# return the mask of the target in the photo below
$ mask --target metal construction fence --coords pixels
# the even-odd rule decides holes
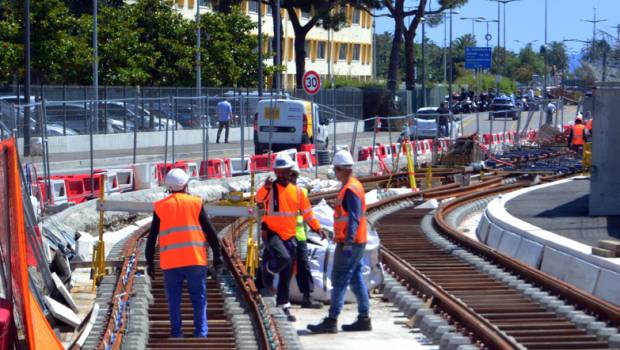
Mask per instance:
[[[266,90],[260,98],[256,89],[220,88],[203,87],[199,94],[195,88],[171,87],[151,87],[103,86],[99,88],[98,103],[94,104],[95,92],[92,86],[66,86],[32,85],[30,98],[23,97],[23,89],[18,85],[0,87],[0,115],[4,123],[23,134],[24,114],[30,114],[32,133],[40,136],[41,127],[36,127],[42,118],[32,105],[27,112],[25,106],[45,100],[46,104],[47,123],[51,125],[50,134],[70,135],[90,133],[91,116],[96,109],[97,113],[92,123],[94,134],[129,132],[136,128],[140,131],[158,130],[163,131],[167,123],[174,124],[176,128],[203,128],[206,119],[209,127],[217,127],[217,104],[225,98],[231,103],[234,116],[230,123],[234,126],[240,125],[243,116],[247,125],[251,125],[259,99],[275,96],[290,98],[312,99],[302,90],[293,90],[278,92]],[[338,111],[351,118],[362,118],[363,110],[363,92],[358,89],[322,89],[314,98],[315,102]]]

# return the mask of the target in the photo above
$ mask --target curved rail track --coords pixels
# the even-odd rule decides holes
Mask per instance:
[[[610,347],[606,341],[573,322],[564,314],[559,314],[549,307],[551,299],[566,302],[569,306],[613,327],[620,326],[620,308],[582,291],[564,282],[543,273],[465,236],[450,225],[445,218],[456,208],[476,200],[524,187],[528,184],[522,181],[506,185],[494,179],[494,183],[480,184],[466,187],[424,191],[419,194],[426,198],[457,198],[444,204],[433,213],[428,210],[415,209],[410,205],[398,210],[389,209],[403,201],[411,201],[414,195],[405,195],[384,200],[371,207],[370,212],[379,212],[386,209],[389,213],[374,222],[382,240],[381,257],[385,267],[408,291],[426,301],[440,318],[446,321],[456,333],[461,333],[480,348],[501,349],[597,349]],[[446,248],[433,239],[434,234],[442,237],[453,246]],[[462,257],[467,254],[477,256],[481,264],[475,265]],[[537,292],[539,298],[531,298]]]

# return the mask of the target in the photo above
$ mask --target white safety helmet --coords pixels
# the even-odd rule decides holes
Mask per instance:
[[[300,173],[300,169],[298,163],[293,161],[293,166],[291,170],[295,173],[299,175]]]
[[[182,191],[188,183],[190,179],[189,175],[182,169],[176,168],[168,172],[165,179],[165,185],[170,191],[175,192]]]
[[[274,164],[274,169],[289,169],[294,167],[295,163],[289,155],[284,153],[280,153],[276,156]]]
[[[352,156],[350,152],[346,150],[340,150],[334,154],[333,160],[333,164],[334,166],[351,168],[354,164],[354,161]]]

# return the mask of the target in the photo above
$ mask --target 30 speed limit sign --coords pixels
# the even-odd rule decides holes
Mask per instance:
[[[303,85],[304,89],[307,94],[312,95],[316,94],[319,90],[321,86],[321,81],[320,76],[316,72],[311,70],[306,72],[303,77]]]

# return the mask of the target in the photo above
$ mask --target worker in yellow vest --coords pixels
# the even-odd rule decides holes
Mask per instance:
[[[296,236],[297,244],[295,261],[297,266],[296,281],[299,289],[303,296],[301,306],[303,308],[318,309],[322,308],[322,304],[314,301],[313,302],[312,295],[314,288],[313,278],[311,272],[308,250],[307,235],[307,227],[300,212],[297,217]],[[290,181],[292,184],[297,185],[297,181],[300,174],[299,164],[295,163],[290,176]],[[303,195],[307,197],[307,189],[300,187]]]
[[[281,153],[276,158],[274,162],[274,171],[277,177],[274,183],[268,178],[262,187],[256,192],[256,202],[265,206],[265,213],[262,219],[261,234],[265,243],[263,253],[261,272],[263,292],[270,295],[276,291],[273,285],[275,275],[279,275],[276,300],[277,306],[282,308],[290,321],[296,320],[290,311],[290,282],[292,277],[293,265],[297,243],[296,236],[297,217],[300,212],[305,222],[323,237],[327,236],[314,216],[308,199],[299,188],[290,182],[290,176],[294,163],[289,155]]]
[[[352,169],[354,162],[350,153],[344,149],[334,154],[333,163],[336,177],[342,184],[336,202],[334,213],[334,240],[336,244],[331,280],[332,280],[331,303],[328,316],[320,323],[306,327],[313,333],[337,333],[337,319],[343,307],[345,294],[349,285],[355,296],[358,304],[358,318],[353,324],[342,326],[343,331],[368,331],[372,330],[369,314],[370,307],[367,287],[362,272],[363,265],[362,261],[367,241],[367,225],[365,195],[364,187],[352,174]]]
[[[171,337],[183,337],[181,311],[182,289],[183,284],[186,279],[194,314],[194,337],[206,337],[208,332],[206,308],[206,284],[208,257],[207,250],[209,244],[213,251],[213,265],[217,269],[222,265],[219,241],[214,228],[209,220],[203,207],[201,198],[191,195],[186,192],[189,176],[183,169],[173,169],[166,175],[165,184],[171,194],[164,199],[154,203],[154,213],[150,231],[145,249],[145,255],[148,266],[147,274],[153,279],[156,277],[154,273],[154,258],[156,242],[159,238],[160,266],[163,271],[165,289],[168,301],[168,306],[170,321]]]

